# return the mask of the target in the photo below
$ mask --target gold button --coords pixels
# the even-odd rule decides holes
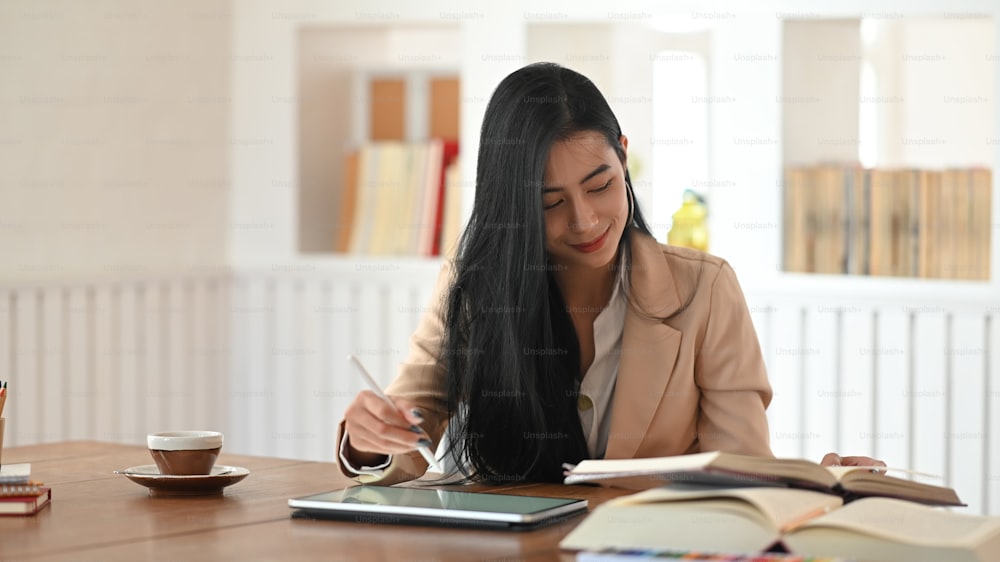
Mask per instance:
[[[581,394],[578,399],[578,409],[581,411],[586,411],[591,409],[594,405],[591,399],[587,396]]]

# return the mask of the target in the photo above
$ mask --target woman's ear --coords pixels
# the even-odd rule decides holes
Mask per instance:
[[[627,156],[627,151],[628,141],[627,137],[625,135],[621,135],[619,138],[620,144],[621,142],[622,147],[626,154]]]

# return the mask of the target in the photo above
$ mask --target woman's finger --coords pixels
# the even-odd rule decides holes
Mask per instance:
[[[823,466],[827,466],[834,467],[842,465],[842,460],[840,456],[835,453],[830,452],[824,456],[820,463]]]
[[[427,440],[427,436],[420,427],[412,423],[393,406],[369,391],[364,391],[355,398],[345,414],[345,427],[352,448],[361,452],[384,454],[393,454],[411,451]]]
[[[849,456],[847,457],[841,457],[841,464],[845,466],[872,466],[885,467],[886,465],[883,461],[864,456]]]

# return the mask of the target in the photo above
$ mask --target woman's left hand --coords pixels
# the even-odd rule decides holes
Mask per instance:
[[[861,466],[884,467],[888,466],[883,461],[864,456],[842,456],[831,452],[824,456],[820,463],[823,466],[835,467],[840,466]]]

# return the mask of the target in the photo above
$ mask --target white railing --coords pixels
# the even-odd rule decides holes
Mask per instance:
[[[12,380],[6,427],[6,446],[71,439],[91,439],[140,444],[147,432],[172,428],[215,428],[225,431],[227,451],[332,461],[335,427],[349,401],[364,385],[346,365],[346,354],[357,353],[383,384],[391,380],[406,351],[408,337],[428,301],[439,264],[428,260],[336,260],[289,267],[182,275],[0,287],[0,378]],[[795,284],[746,291],[776,395],[769,411],[772,447],[777,455],[819,459],[826,451],[877,456],[894,465],[939,474],[970,504],[970,512],[1000,513],[1000,430],[995,413],[1000,405],[1000,301],[979,287],[955,295],[955,285],[944,285],[939,297],[925,289],[893,290],[890,284],[848,290]]]
[[[89,439],[141,443],[150,428],[218,425],[227,415],[226,393],[227,379],[224,375],[228,361],[226,306],[230,276],[217,274],[166,278],[137,278],[126,281],[66,282],[0,288],[0,363],[4,380],[9,380],[5,446],[67,439]]]
[[[232,288],[231,372],[230,417],[233,448],[244,452],[298,458],[333,460],[336,428],[349,401],[365,386],[359,375],[348,367],[347,354],[356,354],[383,386],[394,378],[398,364],[404,359],[409,338],[428,302],[440,265],[429,260],[397,261],[334,262],[324,266],[306,266],[283,270],[257,271],[243,270],[237,275]]]
[[[87,439],[140,444],[150,431],[174,428],[214,428],[226,432],[226,451],[332,461],[335,427],[350,399],[363,387],[356,374],[347,369],[346,354],[356,353],[385,385],[391,380],[405,352],[409,336],[429,298],[440,264],[426,260],[339,260],[324,264],[240,270],[225,273],[133,277],[126,280],[66,281],[27,286],[0,286],[0,380],[10,380],[5,446],[75,439]]]
[[[774,454],[819,460],[825,452],[868,455],[886,460],[887,464],[942,476],[941,480],[919,479],[954,486],[973,512],[1000,513],[1000,430],[995,413],[1000,405],[1000,298],[987,284],[895,282],[887,280],[863,280],[859,283],[822,277],[797,285],[748,291],[747,296],[776,395],[768,412]]]

